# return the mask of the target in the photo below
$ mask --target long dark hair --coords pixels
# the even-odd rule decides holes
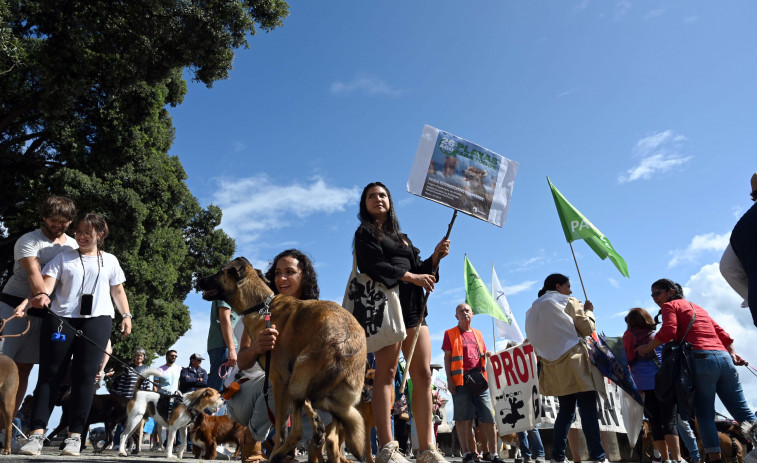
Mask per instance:
[[[671,300],[684,299],[683,290],[681,285],[669,279],[659,279],[652,284],[652,290],[658,289],[666,291],[673,290],[675,294],[669,299]]]
[[[630,310],[625,318],[628,328],[641,328],[655,330],[657,325],[654,321],[650,313],[644,309],[636,307]]]
[[[365,187],[361,195],[358,218],[361,222],[361,226],[373,232],[376,236],[380,238],[384,235],[386,235],[400,244],[402,243],[402,236],[391,194],[388,188],[382,182],[372,182]],[[366,205],[367,193],[370,189],[377,186],[382,188],[386,191],[389,202],[389,210],[387,215],[387,219],[384,223],[382,227],[379,227],[375,219],[367,209]]]
[[[302,273],[301,286],[301,299],[306,300],[315,299],[319,299],[319,289],[317,279],[317,275],[311,260],[302,251],[295,249],[288,249],[278,254],[270,264],[265,276],[268,281],[269,287],[273,290],[275,294],[279,294],[275,286],[275,272],[279,259],[286,257],[291,257],[297,260],[299,269]]]
[[[570,279],[566,276],[561,274],[555,273],[556,274],[551,274],[545,279],[543,287],[538,293],[538,297],[540,297],[550,290],[554,290],[558,284],[562,285],[566,284]]]

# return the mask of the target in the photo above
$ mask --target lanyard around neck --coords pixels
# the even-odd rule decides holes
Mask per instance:
[[[99,280],[100,273],[102,261],[102,256],[100,251],[98,249],[97,254],[97,267],[98,271],[96,279],[92,290],[90,294],[94,294]],[[82,280],[80,291],[80,294],[84,294],[84,286],[86,274],[86,270],[81,252],[77,249],[82,267],[83,271]]]

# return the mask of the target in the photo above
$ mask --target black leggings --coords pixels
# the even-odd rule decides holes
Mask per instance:
[[[654,390],[644,391],[644,403],[645,413],[649,419],[653,440],[656,441],[664,440],[664,435],[678,435],[677,427],[676,423],[677,419],[676,405],[674,401],[668,402],[661,402],[658,400]]]
[[[71,364],[71,393],[69,401],[68,425],[70,433],[82,433],[90,410],[95,390],[95,377],[99,369],[110,334],[112,326],[112,318],[108,316],[89,318],[63,318],[70,324],[96,343],[99,349],[83,337],[77,337],[72,329],[63,324],[61,332],[66,338],[65,342],[52,341],[53,333],[57,333],[61,323],[48,313],[43,319],[40,335],[40,358],[38,382],[34,392],[34,403],[31,420],[31,429],[45,429],[56,401],[61,384],[65,377],[70,362]]]

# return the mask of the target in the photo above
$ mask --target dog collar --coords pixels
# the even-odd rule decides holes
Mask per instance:
[[[271,314],[269,308],[270,303],[274,297],[274,294],[270,294],[263,302],[256,305],[246,310],[242,313],[242,317],[248,315],[254,312],[258,312],[261,315]]]

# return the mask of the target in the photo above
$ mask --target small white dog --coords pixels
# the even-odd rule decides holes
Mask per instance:
[[[139,389],[145,377],[153,376],[162,377],[160,370],[148,370],[143,372],[135,387],[135,393],[127,406],[127,416],[120,440],[119,455],[128,456],[126,442],[129,436],[138,428],[143,417],[150,416],[159,424],[167,430],[166,457],[173,458],[174,431],[180,432],[181,443],[177,451],[177,457],[181,459],[186,448],[187,438],[187,428],[193,421],[195,416],[207,409],[214,413],[223,405],[223,401],[219,393],[213,388],[203,388],[186,394],[182,397],[168,395]],[[141,452],[141,442],[137,442],[137,453]]]

